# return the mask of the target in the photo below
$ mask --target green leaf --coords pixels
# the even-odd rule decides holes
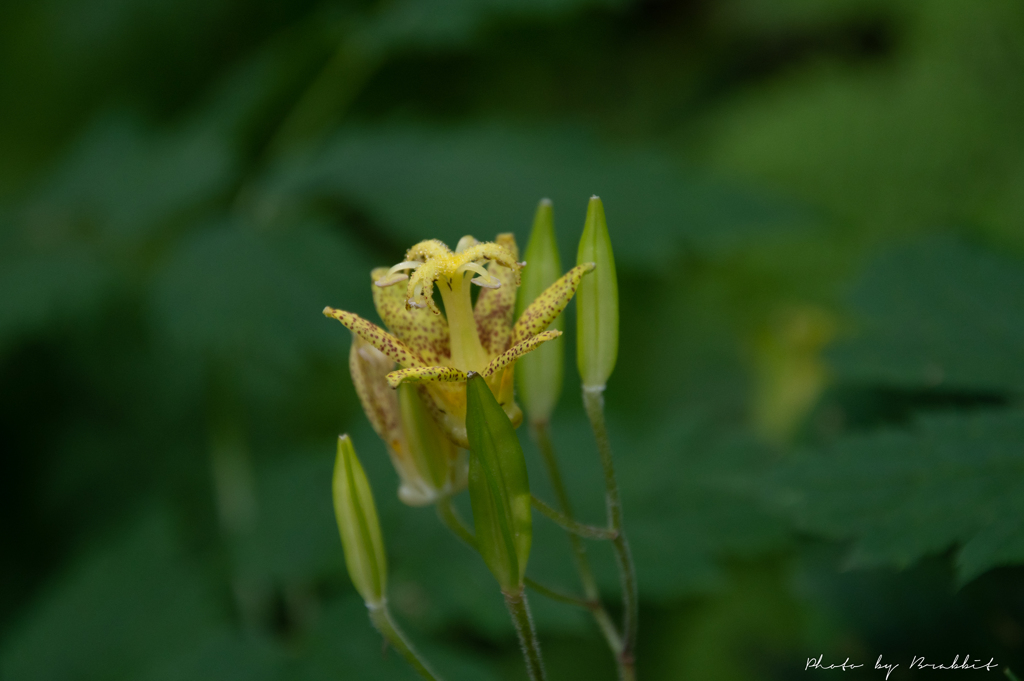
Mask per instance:
[[[148,513],[122,537],[83,556],[69,571],[54,582],[10,634],[0,649],[0,677],[14,681],[117,680],[138,678],[139,674],[199,644],[211,631],[222,626],[212,594],[201,575],[182,556],[182,547],[174,536],[166,516],[159,513]]]
[[[577,130],[552,128],[533,131],[512,129],[492,124],[449,130],[399,126],[352,130],[341,133],[316,154],[302,157],[267,179],[262,190],[267,211],[282,210],[289,205],[305,205],[319,198],[341,199],[365,211],[404,248],[429,235],[452,245],[468,233],[481,238],[500,232],[522,232],[539,198],[547,196],[566,211],[582,210],[588,198],[596,193],[609,203],[609,220],[630,237],[616,245],[617,256],[633,267],[670,266],[684,243],[711,252],[728,251],[744,245],[804,233],[816,226],[807,212],[763,195],[702,177],[669,155],[646,147],[610,147]],[[576,248],[575,233],[563,232],[562,248],[571,253]],[[481,225],[487,225],[487,234],[480,234]]]
[[[771,497],[802,529],[838,539],[852,540],[851,566],[895,565],[903,568],[925,555],[941,552],[955,544],[960,545],[957,560],[960,581],[966,581],[995,565],[1024,561],[1024,415],[1014,410],[922,417],[909,430],[886,430],[847,437],[820,454],[807,455],[781,466],[770,480]]]
[[[503,589],[511,590],[521,586],[526,570],[532,539],[530,495],[525,459],[513,426],[482,377],[472,373],[467,383],[467,430],[470,446],[469,488],[478,545],[482,556]]]
[[[935,239],[886,253],[870,263],[851,297],[858,321],[857,335],[827,353],[842,380],[909,387],[939,386],[987,391],[1024,390],[1024,263],[951,239]]]

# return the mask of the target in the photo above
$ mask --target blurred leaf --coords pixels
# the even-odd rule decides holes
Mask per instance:
[[[136,118],[122,114],[100,117],[66,154],[54,173],[28,202],[24,218],[32,231],[75,233],[82,230],[98,232],[99,239],[112,245],[146,236],[148,232],[224,190],[234,171],[234,162],[224,140],[214,130],[195,125],[168,132],[149,130]]]
[[[149,667],[167,660],[201,640],[220,620],[203,579],[183,557],[165,516],[151,513],[115,541],[82,557],[63,577],[56,581],[4,642],[0,654],[0,672],[5,679],[43,681],[132,679]]]
[[[190,650],[178,656],[168,663],[159,665],[154,671],[142,677],[146,681],[273,681],[284,678],[282,674],[285,668],[287,658],[283,650],[269,640],[240,634],[226,630],[216,632]]]
[[[920,231],[934,224],[971,220],[993,197],[1018,191],[1006,165],[1019,163],[1024,135],[1019,112],[1024,101],[1024,34],[1020,33],[1021,7],[1016,3],[994,2],[974,4],[969,10],[949,0],[932,2],[893,2],[866,14],[876,27],[874,52],[863,46],[864,60],[813,58],[738,93],[725,108],[715,108],[704,143],[714,166],[784,189],[835,214],[856,239]]]
[[[242,577],[251,578],[271,578],[286,583],[312,583],[325,576],[343,576],[345,569],[331,499],[330,485],[333,461],[330,456],[330,447],[326,445],[323,452],[304,452],[302,456],[268,464],[257,471],[257,516],[253,534],[242,537],[237,560]]]
[[[994,411],[967,415],[947,414],[920,418],[910,430],[886,430],[847,437],[820,454],[803,456],[781,466],[771,478],[769,496],[805,530],[836,538],[854,541],[848,564],[858,567],[892,564],[903,568],[925,555],[939,552],[960,543],[957,560],[959,579],[966,582],[994,565],[1024,561],[1024,415],[1016,411]]]
[[[858,335],[828,352],[841,380],[903,387],[942,386],[985,391],[1024,390],[1024,263],[950,239],[931,240],[884,254],[870,264],[853,292],[852,302],[861,322]]]
[[[324,196],[345,201],[369,214],[404,248],[424,238],[438,238],[452,245],[466,233],[489,239],[497,232],[518,231],[524,241],[538,199],[551,197],[561,223],[571,226],[560,231],[564,251],[572,252],[580,233],[570,225],[582,225],[590,195],[599,194],[604,201],[617,256],[632,266],[668,265],[682,245],[689,243],[703,249],[729,249],[752,240],[808,231],[813,225],[810,215],[763,196],[744,192],[697,175],[665,154],[647,149],[614,148],[572,129],[514,130],[493,125],[450,130],[402,127],[359,130],[339,135],[324,151],[285,168],[269,180],[255,212],[273,215],[294,204]]]
[[[93,314],[107,292],[112,280],[111,273],[95,255],[87,250],[62,249],[58,252],[34,255],[16,255],[10,251],[0,256],[0,288],[4,293],[0,298],[0,354],[13,343],[52,324],[71,325]]]
[[[639,588],[643,599],[662,601],[714,590],[723,587],[722,562],[729,557],[757,555],[786,545],[788,534],[784,520],[769,513],[767,507],[739,482],[754,470],[765,470],[770,461],[767,450],[748,436],[729,434],[694,412],[677,415],[674,423],[652,433],[641,433],[611,425],[611,437],[622,490],[625,519],[637,567]],[[590,431],[584,420],[554,420],[553,431],[568,483],[583,520],[600,523],[604,516],[600,470]],[[604,588],[617,590],[617,577],[613,571],[598,570]],[[591,544],[591,551],[601,555],[600,544]]]
[[[157,276],[152,305],[154,325],[176,345],[186,350],[247,363],[250,370],[265,362],[275,368],[299,367],[310,352],[336,351],[343,347],[343,335],[319,313],[329,302],[357,310],[369,308],[369,265],[363,251],[345,240],[342,233],[313,226],[281,234],[260,233],[248,225],[230,222],[197,232],[179,245]]]
[[[286,678],[302,681],[335,681],[339,678],[395,680],[411,681],[419,677],[400,656],[382,647],[382,639],[369,622],[365,606],[355,594],[350,597],[333,602],[325,609],[315,630],[297,652],[298,657]],[[464,649],[455,655],[450,649],[421,645],[421,638],[416,631],[406,627],[404,622],[399,622],[416,648],[426,655],[429,662],[444,678],[453,681],[493,681],[494,676],[483,662]]]

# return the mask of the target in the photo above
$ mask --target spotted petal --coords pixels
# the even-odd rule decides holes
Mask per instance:
[[[463,371],[452,367],[442,366],[435,366],[431,367],[420,367],[401,369],[387,374],[387,382],[392,388],[396,388],[402,383],[425,382],[445,382],[464,381],[467,377]]]
[[[395,362],[405,367],[422,367],[426,365],[413,350],[403,342],[372,323],[353,313],[326,307],[323,312],[325,316],[332,317],[338,320],[347,328],[357,334],[367,342]]]
[[[518,273],[514,269],[507,267],[496,261],[491,261],[487,271],[501,283],[498,288],[483,288],[480,292],[474,310],[474,317],[477,324],[480,340],[484,348],[491,357],[507,350],[510,344],[512,323],[515,305]],[[518,259],[518,249],[513,235],[509,233],[497,235],[496,243],[509,251],[514,259]]]
[[[594,269],[594,263],[584,263],[573,268],[550,286],[542,293],[525,309],[513,328],[512,343],[518,343],[545,330],[564,309],[572,298],[583,276]]]
[[[561,335],[562,331],[553,330],[542,332],[518,343],[491,361],[480,374],[486,378],[505,368],[520,357],[535,349],[544,342],[555,339]]]
[[[399,448],[402,439],[401,424],[397,394],[388,387],[385,377],[394,367],[395,362],[354,333],[349,362],[350,372],[358,397],[371,424],[379,436],[393,448]]]
[[[401,285],[381,286],[371,285],[376,310],[389,331],[415,351],[426,365],[444,365],[450,356],[448,324],[443,316],[432,314],[429,310],[406,306],[406,287]],[[371,272],[371,279],[375,282],[382,279],[388,272],[388,268],[377,268]]]

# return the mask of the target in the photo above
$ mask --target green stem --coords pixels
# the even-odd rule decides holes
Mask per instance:
[[[595,603],[544,585],[528,577],[523,580],[525,585],[537,593],[555,601],[589,610],[593,610]]]
[[[438,500],[436,506],[438,515],[443,524],[449,528],[457,537],[475,551],[478,551],[477,543],[473,533],[460,517],[452,502],[452,498],[448,495]]]
[[[615,473],[610,443],[606,428],[604,411],[603,386],[595,389],[583,386],[583,401],[597,443],[604,475],[606,504],[609,527],[619,534],[612,542],[621,577],[623,601],[623,646],[619,656],[622,667],[631,673],[635,664],[635,650],[637,634],[638,607],[637,583],[633,560],[623,524],[623,516],[620,495]]]
[[[592,609],[592,614],[615,657],[619,669],[620,679],[627,681],[632,678],[632,667],[624,666],[622,660],[622,640],[614,623],[602,603],[597,585],[586,552],[585,545],[579,536],[569,532],[568,536],[586,600],[596,604]],[[539,421],[531,424],[531,430],[542,456],[555,496],[564,516],[573,519],[573,513],[570,501],[550,435],[549,427],[547,421]]]
[[[568,532],[583,538],[593,539],[614,540],[617,536],[617,532],[604,527],[599,527],[578,522],[553,508],[531,493],[531,502],[532,506]]]
[[[440,677],[430,670],[426,664],[417,654],[392,619],[386,604],[386,602],[375,605],[368,604],[369,616],[373,625],[390,645],[407,661],[420,676],[430,681],[440,681]]]
[[[545,681],[546,677],[537,636],[523,587],[519,586],[515,592],[503,592],[506,604],[517,632],[526,664],[528,674],[530,681]]]

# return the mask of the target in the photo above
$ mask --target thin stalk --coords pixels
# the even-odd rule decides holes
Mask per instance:
[[[436,506],[438,515],[443,524],[449,528],[457,537],[475,551],[479,550],[473,533],[458,514],[457,510],[455,509],[450,496],[445,496],[437,501]]]
[[[375,605],[368,604],[369,617],[373,625],[390,645],[407,661],[420,676],[430,681],[440,681],[440,677],[435,674],[419,656],[394,622],[385,602]]]
[[[609,527],[618,532],[613,544],[621,578],[623,602],[623,647],[619,655],[622,667],[631,672],[635,665],[635,650],[637,634],[638,604],[636,575],[633,560],[623,524],[623,516],[620,495],[615,473],[610,443],[607,432],[604,411],[603,386],[595,389],[583,386],[583,401],[597,443],[604,475],[606,504]]]
[[[503,592],[506,604],[517,632],[526,664],[528,675],[530,681],[545,681],[546,676],[541,655],[539,643],[523,587],[519,586],[515,592]]]
[[[584,543],[579,536],[568,532],[568,536],[586,600],[595,604],[592,614],[615,657],[619,670],[620,679],[627,681],[633,678],[631,665],[627,666],[622,663],[622,639],[615,625],[603,604],[589,561]],[[531,431],[540,451],[557,501],[564,516],[572,520],[574,514],[550,435],[548,421],[531,422]]]
[[[531,494],[531,502],[532,506],[568,532],[583,538],[591,539],[612,540],[617,537],[617,532],[605,527],[599,527],[578,522],[553,508],[542,500]]]
[[[526,576],[524,582],[525,586],[542,595],[552,600],[591,611],[594,607],[595,603],[544,585]]]

